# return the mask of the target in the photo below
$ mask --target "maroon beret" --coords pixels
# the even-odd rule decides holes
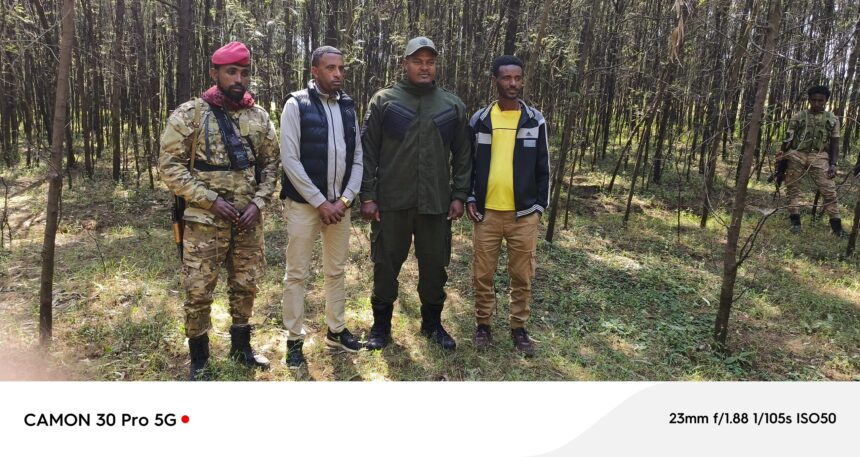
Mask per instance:
[[[237,65],[246,66],[250,65],[250,52],[246,46],[242,43],[237,41],[233,41],[225,45],[214,52],[211,58],[211,63],[214,65],[229,65],[233,64]]]

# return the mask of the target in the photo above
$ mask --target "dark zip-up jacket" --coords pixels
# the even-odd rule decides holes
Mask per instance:
[[[548,135],[545,119],[539,111],[520,100],[521,114],[517,131],[513,156],[513,189],[517,217],[521,217],[537,212],[543,215],[548,205],[550,190],[550,173],[548,147]],[[471,118],[469,123],[473,154],[473,167],[471,191],[468,201],[476,203],[479,221],[483,219],[484,214],[491,158],[492,139],[491,110],[496,102],[477,111]]]
[[[455,199],[465,202],[469,188],[471,172],[471,162],[465,106],[457,96],[437,86],[419,87],[404,79],[393,86],[379,91],[370,100],[362,132],[364,169],[361,193],[361,201],[374,200],[382,212],[416,208],[419,214],[443,214],[448,212],[451,201]]]

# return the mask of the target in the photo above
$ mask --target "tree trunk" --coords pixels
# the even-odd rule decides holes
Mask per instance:
[[[537,74],[536,69],[540,61],[540,57],[543,46],[543,40],[549,16],[549,12],[554,4],[554,0],[546,0],[543,5],[535,42],[531,47],[529,53],[529,61],[526,67],[526,72],[525,79],[531,86],[524,86],[522,97],[527,100],[531,91],[533,95],[537,91],[530,90],[538,87],[538,80],[533,76]]]
[[[663,146],[667,131],[668,121],[671,117],[670,113],[672,106],[672,98],[671,94],[667,94],[664,99],[663,112],[659,123],[658,124],[658,133],[657,142],[652,171],[652,182],[659,185],[661,183],[664,157],[663,152]]]
[[[624,17],[627,4],[624,0],[614,0],[614,12],[612,29],[608,49],[608,58],[606,66],[609,72],[607,76],[603,93],[606,99],[603,112],[602,127],[603,138],[602,138],[600,158],[603,159],[606,154],[610,137],[610,125],[616,93],[617,73],[616,66],[618,62],[620,53],[622,28],[624,23]]]
[[[637,151],[636,160],[633,173],[630,179],[630,186],[627,198],[625,212],[623,218],[623,223],[625,228],[628,221],[632,205],[632,198],[634,194],[636,184],[642,164],[643,151],[649,140],[652,122],[655,116],[656,110],[659,102],[662,97],[662,91],[666,89],[660,89],[656,95],[651,108],[650,108],[645,120],[645,130],[637,146]]]
[[[840,98],[839,104],[834,114],[839,117],[845,132],[842,153],[843,158],[847,157],[849,151],[852,126],[852,122],[844,115],[847,102],[850,97],[853,107],[856,111],[856,107],[858,100],[857,95],[859,91],[855,80],[858,64],[858,55],[860,55],[860,19],[855,25],[853,37],[854,43],[847,66],[848,72],[841,87],[842,95]],[[849,92],[853,82],[853,90]]]
[[[851,256],[854,252],[858,235],[858,232],[860,232],[860,198],[858,198],[855,204],[853,220],[852,229],[849,236],[848,243],[846,251],[846,256]]]
[[[62,12],[62,40],[59,65],[57,69],[57,83],[56,87],[52,131],[51,160],[47,175],[49,186],[45,232],[41,257],[42,265],[40,280],[40,309],[39,316],[40,344],[44,349],[50,346],[52,335],[52,309],[55,243],[59,220],[59,210],[62,186],[63,141],[69,92],[69,76],[71,64],[74,35],[74,0],[64,0]]]
[[[338,20],[338,6],[340,2],[336,0],[326,0],[325,3],[327,11],[325,15],[326,17],[326,24],[324,45],[338,47],[340,44],[338,29],[339,31]]]
[[[575,116],[582,108],[582,102],[571,102],[565,118],[562,136],[562,144],[560,150],[560,164],[556,167],[558,176],[554,181],[555,194],[553,194],[547,227],[546,240],[552,242],[554,235],[555,226],[558,215],[558,206],[565,169],[565,161],[572,142],[572,133]],[[592,16],[586,16],[584,25],[579,38],[579,50],[574,66],[578,72],[571,84],[571,91],[579,91],[585,74],[583,70],[587,57],[590,52],[592,40],[593,20]],[[592,6],[597,2],[592,1]]]
[[[521,0],[506,0],[506,11],[507,23],[504,44],[504,54],[509,55],[515,54],[518,25],[520,14]]]
[[[743,25],[729,64],[727,68],[727,75],[726,90],[721,89],[723,108],[719,117],[718,129],[722,129],[722,145],[725,152],[727,138],[733,135],[735,113],[737,109],[738,80],[747,53],[748,44],[760,6],[762,0],[747,0],[744,15],[748,22]],[[714,132],[714,137],[708,150],[707,165],[705,172],[704,187],[700,228],[706,228],[712,207],[712,198],[717,160],[717,148],[719,144],[716,140],[719,130]]]
[[[556,179],[551,180],[554,190],[549,210],[549,218],[547,226],[546,241],[551,243],[553,241],[555,226],[558,215],[558,204],[560,197],[564,173],[566,166],[566,159],[569,152],[571,141],[572,122],[575,116],[575,111],[571,105],[565,120],[562,137],[562,142],[560,148],[560,159],[557,168],[557,172]]]
[[[742,163],[736,185],[736,193],[723,259],[723,274],[718,315],[715,322],[714,337],[719,349],[725,350],[728,331],[728,323],[734,296],[734,288],[737,277],[737,272],[742,260],[737,260],[738,242],[744,213],[753,156],[760,129],[764,102],[770,80],[771,66],[782,15],[782,0],[773,0],[769,12],[767,33],[756,80],[756,92],[750,119],[743,146]]]
[[[178,45],[176,67],[176,98],[170,106],[176,106],[189,100],[191,96],[190,56],[192,43],[193,0],[178,0],[178,16],[177,45]]]
[[[120,145],[121,127],[121,100],[123,80],[122,79],[122,70],[123,66],[121,65],[124,15],[124,0],[117,0],[116,4],[115,33],[113,50],[112,54],[113,58],[113,64],[112,68],[113,76],[111,100],[111,140],[113,153],[112,156],[112,177],[115,182],[121,180],[121,149]]]

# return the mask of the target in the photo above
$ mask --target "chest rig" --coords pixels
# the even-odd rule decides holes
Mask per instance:
[[[801,152],[818,152],[826,149],[833,132],[835,125],[835,116],[828,111],[815,115],[810,114],[808,110],[805,110],[799,114],[797,129],[794,133],[794,140],[791,147]]]

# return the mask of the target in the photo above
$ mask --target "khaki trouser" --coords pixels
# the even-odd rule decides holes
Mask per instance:
[[[349,209],[339,223],[330,225],[323,224],[316,208],[310,205],[296,202],[288,198],[285,202],[284,215],[288,237],[286,252],[286,267],[282,305],[283,309],[283,321],[290,340],[304,339],[305,333],[303,326],[306,282],[309,277],[310,265],[317,236],[321,233],[323,244],[323,265],[326,299],[325,305],[326,323],[333,332],[338,333],[345,328],[345,306],[346,298],[344,277],[349,250],[350,222]]]
[[[807,153],[792,150],[784,155],[790,161],[785,176],[789,209],[789,214],[799,214],[800,206],[801,182],[804,175],[809,175],[812,179],[823,197],[822,210],[831,218],[839,218],[837,199],[836,185],[834,180],[827,178],[826,174],[829,166],[829,157],[827,152]]]
[[[539,219],[538,212],[517,219],[515,211],[502,211],[486,210],[482,221],[475,224],[473,232],[474,257],[473,262],[473,284],[475,292],[476,323],[489,325],[497,304],[493,281],[497,266],[502,240],[506,240],[508,255],[508,272],[510,276],[510,311],[509,320],[511,328],[522,328],[530,315],[529,303],[531,296],[531,281],[534,276],[536,264],[535,260]]]
[[[220,268],[226,263],[228,284],[229,307],[233,325],[247,324],[252,314],[253,302],[258,289],[256,285],[264,270],[264,244],[262,219],[252,230],[239,234],[236,227],[224,228],[189,221],[185,221],[183,259],[183,285],[186,291],[186,299],[184,304],[186,336],[190,338],[205,334],[211,327],[210,311],[213,300],[212,293],[216,285]]]

